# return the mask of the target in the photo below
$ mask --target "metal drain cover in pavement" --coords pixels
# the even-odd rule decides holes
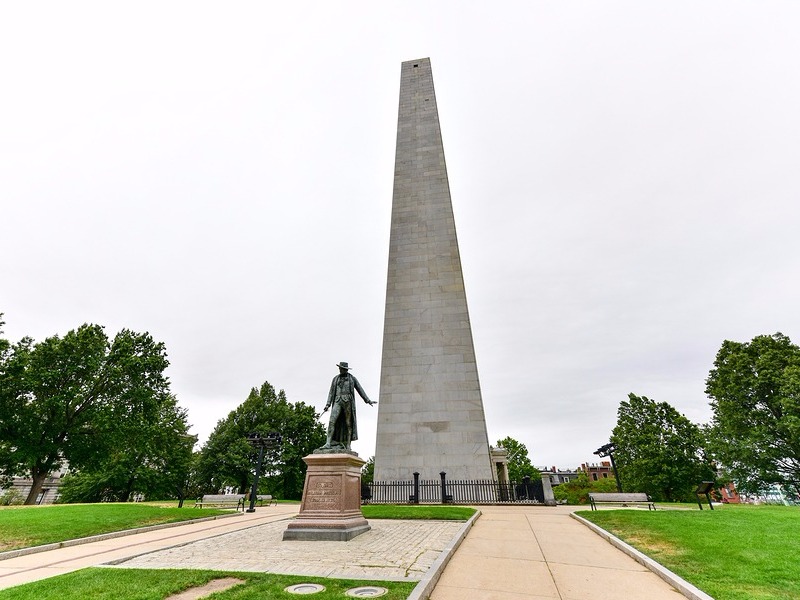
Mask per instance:
[[[318,584],[308,583],[302,583],[290,586],[289,586],[284,589],[287,592],[295,594],[312,594],[326,590],[324,586]]]
[[[362,586],[364,587],[353,588],[346,591],[347,596],[359,598],[376,597],[384,595],[388,593],[388,589],[386,588],[374,586]]]

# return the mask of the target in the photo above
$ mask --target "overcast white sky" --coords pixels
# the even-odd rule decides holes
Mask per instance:
[[[780,331],[800,342],[800,34],[799,2],[581,2],[134,2],[2,2],[0,10],[0,312],[5,312],[5,338],[61,336],[85,322],[149,332],[168,348],[172,386],[202,442],[222,418],[265,380],[321,411],[337,361],[346,360],[373,399],[378,399],[400,62],[431,57],[490,441],[510,435],[527,445],[534,464],[566,468],[598,460],[591,453],[608,440],[620,402],[631,392],[670,403],[696,423],[710,419],[704,382],[721,342]],[[363,458],[373,455],[377,409],[359,404],[361,439],[353,445]]]

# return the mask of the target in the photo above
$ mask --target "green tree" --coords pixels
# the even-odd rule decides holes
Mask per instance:
[[[6,352],[10,345],[8,341],[4,338],[0,337],[0,358],[4,357]],[[0,313],[0,336],[3,334],[2,328],[5,323],[3,319],[3,313]]]
[[[0,469],[6,477],[28,474],[34,482],[25,504],[34,503],[48,474],[67,460],[73,470],[98,469],[115,452],[137,451],[139,463],[155,465],[159,459],[156,447],[170,442],[173,431],[160,431],[161,421],[152,422],[153,416],[175,406],[164,371],[168,365],[164,344],[155,342],[149,334],[122,330],[110,341],[100,325],[85,324],[61,337],[54,336],[37,343],[26,337],[0,352]],[[172,415],[185,423],[185,414],[176,409]]]
[[[525,476],[529,476],[535,480],[539,475],[539,471],[531,463],[526,446],[520,442],[510,437],[507,437],[497,442],[497,446],[503,447],[507,452],[509,481],[521,482]]]
[[[60,488],[60,498],[62,502],[128,501],[134,492],[143,494],[148,498],[177,498],[182,501],[189,491],[194,462],[193,449],[198,437],[189,434],[185,410],[178,407],[173,396],[166,396],[160,404],[147,407],[137,412],[141,413],[125,422],[114,432],[109,432],[109,438],[114,440],[102,457],[72,472],[66,476]]]
[[[647,398],[629,394],[628,400],[621,402],[618,411],[618,419],[610,440],[617,447],[614,454],[622,486],[628,491],[646,492],[656,500],[694,500],[693,489],[703,480],[714,479],[714,470],[705,458],[705,442],[702,430],[666,402],[657,403]]]
[[[2,436],[6,430],[3,424],[3,416],[0,412],[0,488],[7,488],[10,484],[10,478],[15,472],[13,465],[13,454],[15,449],[9,442],[4,440]],[[2,337],[3,333],[2,327],[5,323],[3,319],[3,313],[0,313],[0,411],[4,410],[5,402],[4,397],[5,393],[4,388],[4,382],[8,377],[7,373],[10,354],[11,345],[6,339]],[[0,498],[0,505],[3,504],[6,495]]]
[[[709,375],[706,388],[713,414],[710,437],[713,454],[727,470],[741,491],[756,493],[773,484],[779,484],[800,493],[800,348],[779,332],[773,335],[756,336],[752,341],[744,343],[724,341],[715,359],[714,366]]]
[[[306,466],[302,458],[325,443],[325,432],[313,407],[302,402],[293,404],[288,402],[283,390],[277,393],[272,385],[266,382],[259,388],[253,388],[245,401],[224,419],[220,420],[201,451],[199,462],[199,476],[207,491],[216,491],[228,486],[235,486],[242,493],[246,492],[253,473],[257,453],[247,441],[247,436],[252,433],[266,434],[272,431],[280,433],[283,441],[280,447],[265,453],[262,469],[263,476],[260,483],[260,491],[288,499],[298,499],[302,497]]]
[[[200,451],[193,449],[197,441],[197,436],[187,436],[192,445],[187,451],[180,454],[179,460],[173,463],[167,474],[166,482],[169,486],[170,494],[166,497],[178,497],[180,508],[186,499],[198,499],[203,493],[203,487],[199,475]]]
[[[362,468],[361,473],[361,480],[362,484],[368,484],[374,482],[374,477],[375,457],[371,456]]]

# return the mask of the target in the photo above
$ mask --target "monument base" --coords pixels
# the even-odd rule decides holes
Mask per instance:
[[[352,524],[348,524],[341,522],[317,523],[312,527],[302,526],[298,523],[292,522],[284,532],[283,537],[284,541],[292,540],[301,541],[348,541],[371,529],[371,527],[363,516],[359,520],[354,519]]]
[[[300,512],[296,518],[289,523],[282,540],[324,541],[347,541],[367,531],[371,528],[361,511],[361,492],[360,481],[361,467],[366,463],[354,453],[315,453],[304,457],[307,469]]]

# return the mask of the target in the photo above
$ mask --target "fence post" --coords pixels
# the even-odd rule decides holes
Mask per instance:
[[[523,476],[522,487],[523,493],[520,497],[521,499],[530,500],[530,476]]]
[[[419,487],[419,480],[420,472],[413,472],[413,490],[414,488],[412,503],[416,504],[420,504]]]
[[[446,504],[446,484],[445,480],[446,476],[446,472],[442,471],[441,473],[440,471],[441,483],[441,500],[442,504]]]

